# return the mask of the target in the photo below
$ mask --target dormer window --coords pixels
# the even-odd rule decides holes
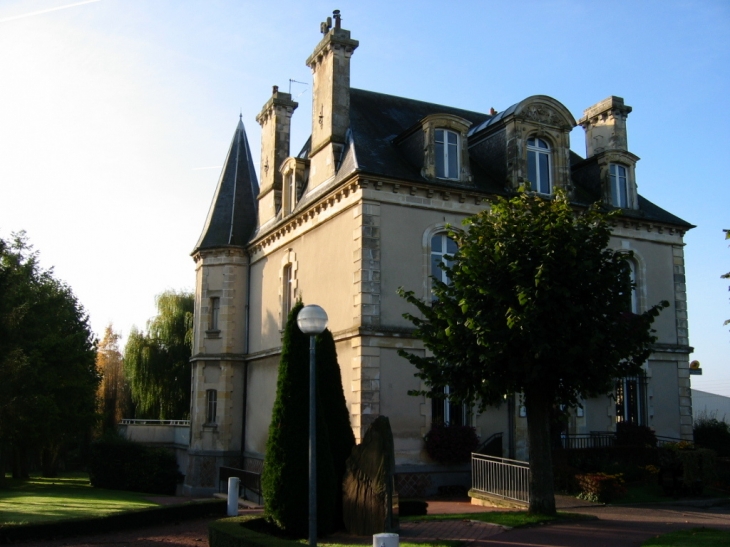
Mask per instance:
[[[610,180],[610,186],[611,204],[616,207],[623,208],[629,208],[628,175],[627,168],[621,165],[612,163],[609,168]]]
[[[456,132],[444,129],[436,129],[434,134],[435,150],[435,166],[437,178],[458,180],[459,176],[459,136]]]
[[[540,138],[532,137],[527,140],[528,177],[533,191],[544,194],[552,194],[551,168],[551,150],[549,144]]]
[[[294,210],[297,200],[297,188],[294,170],[293,170],[287,174],[285,178],[284,201],[284,214],[290,214]]]

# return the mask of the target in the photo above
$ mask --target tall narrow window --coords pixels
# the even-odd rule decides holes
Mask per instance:
[[[459,179],[458,145],[459,137],[457,133],[453,131],[442,129],[435,129],[435,157],[436,177],[447,179]]]
[[[544,194],[550,194],[552,190],[551,177],[551,152],[550,147],[547,142],[541,139],[533,137],[527,140],[528,177],[531,185],[531,190]]]
[[[633,260],[629,260],[628,262],[632,287],[630,302],[630,308],[632,313],[638,313],[638,307],[637,288],[636,284],[637,280],[636,275],[636,265]]]
[[[206,391],[206,424],[216,424],[217,408],[217,390],[211,389]]]
[[[210,306],[209,329],[207,330],[214,331],[218,331],[219,329],[220,298],[214,297],[210,299]]]
[[[469,425],[470,421],[470,414],[467,405],[453,402],[447,399],[432,399],[432,424],[447,425],[459,425],[457,426]],[[444,388],[444,394],[449,394],[450,390],[449,385]]]
[[[283,285],[282,288],[282,302],[283,324],[286,324],[288,316],[294,304],[294,291],[292,265],[288,263],[284,268],[282,278]]]
[[[619,379],[616,384],[615,394],[616,402],[616,422],[629,422],[638,425],[646,425],[646,377],[643,373],[638,376]]]
[[[448,266],[452,265],[453,261],[445,257],[454,255],[458,250],[456,242],[443,232],[433,236],[431,240],[431,276],[446,284],[450,282],[447,272],[441,267],[442,263]],[[446,399],[434,399],[432,401],[432,423],[448,425],[469,425],[470,416],[468,407],[463,404],[454,403]],[[444,393],[449,394],[450,386],[444,386]]]
[[[431,276],[445,283],[449,282],[447,272],[442,269],[440,265],[442,262],[449,266],[452,263],[444,257],[447,255],[453,256],[457,250],[456,242],[444,233],[440,233],[433,236],[431,240]]]
[[[611,197],[611,204],[616,207],[625,208],[629,208],[627,169],[623,166],[616,164],[610,164],[609,169],[610,175]]]
[[[293,171],[286,176],[286,186],[284,198],[284,210],[285,214],[290,214],[294,209],[296,205],[297,199],[295,172]]]

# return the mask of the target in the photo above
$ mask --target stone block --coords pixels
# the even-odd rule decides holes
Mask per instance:
[[[395,459],[393,437],[389,422],[386,417],[381,416],[373,419],[364,436],[362,443],[354,447],[351,455],[346,464],[346,472],[343,484],[343,515],[346,529],[352,535],[371,535],[384,532],[393,532],[398,530],[397,514],[392,510],[397,503],[397,496],[394,486]]]

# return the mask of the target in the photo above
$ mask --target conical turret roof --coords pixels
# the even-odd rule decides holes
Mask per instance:
[[[242,119],[239,120],[209,211],[204,228],[193,253],[206,249],[230,246],[244,247],[256,229],[257,221],[257,199],[259,188],[253,162]]]

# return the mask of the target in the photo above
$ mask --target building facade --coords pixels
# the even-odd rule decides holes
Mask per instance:
[[[336,12],[334,24],[322,23],[323,37],[306,61],[313,73],[311,137],[295,156],[290,153],[290,120],[298,104],[276,87],[255,120],[261,125],[260,185],[255,173],[243,123],[239,121],[203,232],[192,254],[197,272],[190,449],[185,485],[188,492],[210,491],[217,487],[217,467],[237,464],[242,455],[264,457],[285,322],[295,300],[321,305],[329,314],[329,327],[335,338],[353,430],[358,441],[377,415],[389,416],[394,435],[397,465],[401,468],[436,466],[425,453],[423,439],[434,420],[474,425],[483,440],[499,432],[505,435],[504,456],[527,459],[526,419],[517,394],[507,397],[506,404],[478,415],[461,406],[406,395],[423,387],[410,363],[398,356],[397,350],[425,351],[403,314],[411,309],[395,292],[401,286],[430,298],[431,276],[442,275],[437,263],[454,249],[445,229],[486,208],[489,196],[508,196],[523,184],[546,196],[562,188],[577,206],[601,200],[623,210],[610,242],[613,248],[634,251],[632,268],[637,287],[631,306],[639,312],[664,299],[672,304],[654,323],[659,340],[642,376],[617,380],[616,396],[589,400],[569,415],[569,432],[611,431],[622,419],[648,425],[659,435],[689,439],[692,435],[683,234],[693,226],[638,195],[635,166],[639,158],[627,149],[627,118],[632,109],[619,97],[610,97],[587,109],[578,121],[558,100],[540,95],[525,98],[502,112],[479,113],[350,87],[350,63],[359,43],[341,25]],[[578,124],[585,129],[586,158],[570,150],[570,131]]]

